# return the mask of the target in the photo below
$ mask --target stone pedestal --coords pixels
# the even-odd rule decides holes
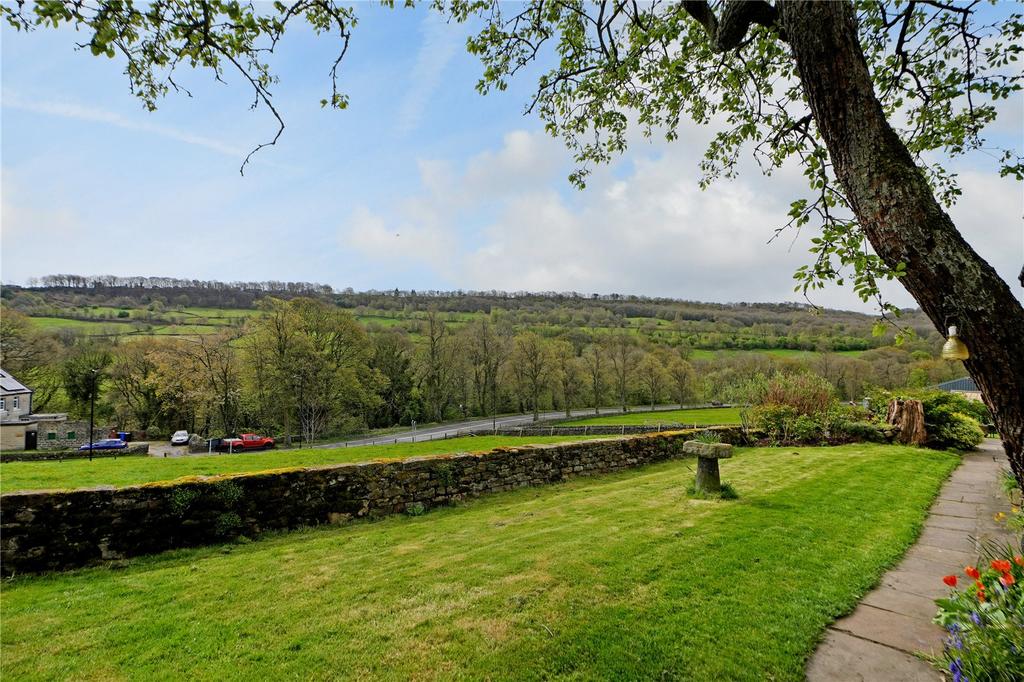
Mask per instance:
[[[718,459],[700,457],[698,459],[695,483],[695,487],[698,492],[711,493],[719,493],[721,489],[720,474]]]
[[[697,459],[697,469],[695,483],[695,490],[700,493],[718,494],[721,489],[720,474],[718,460],[732,457],[732,446],[724,443],[703,443],[696,441],[689,441],[683,444],[682,451],[686,454],[696,455]]]

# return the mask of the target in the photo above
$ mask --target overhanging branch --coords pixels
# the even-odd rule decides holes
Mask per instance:
[[[710,37],[713,48],[720,53],[739,47],[753,23],[768,28],[777,28],[777,9],[766,0],[730,0],[723,6],[720,19],[716,17],[708,2],[704,0],[687,0],[681,3],[683,9],[701,25]]]

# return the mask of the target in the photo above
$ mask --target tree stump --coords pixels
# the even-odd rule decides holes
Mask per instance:
[[[695,483],[695,490],[700,493],[718,494],[721,490],[720,473],[718,460],[732,457],[732,446],[724,443],[703,443],[696,441],[687,441],[683,446],[682,451],[686,454],[697,455],[697,469]]]
[[[889,404],[886,421],[897,428],[896,441],[903,444],[921,445],[925,443],[927,436],[924,419],[923,405],[921,401],[909,399],[908,400],[894,399]]]

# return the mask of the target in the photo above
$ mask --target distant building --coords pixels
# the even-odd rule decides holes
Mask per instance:
[[[33,391],[4,370],[0,369],[0,451],[47,449],[73,449],[88,441],[88,422],[70,421],[65,413],[32,414],[32,401]]]
[[[0,369],[0,450],[22,450],[35,445],[32,436],[26,441],[26,434],[30,425],[33,436],[35,435],[35,423],[28,420],[31,413],[33,391],[21,383],[5,370]]]
[[[944,391],[958,393],[970,399],[980,401],[982,400],[981,393],[974,380],[970,376],[937,384],[937,388]]]
[[[0,368],[0,422],[18,422],[22,416],[28,416],[31,412],[33,391],[18,381],[6,371]]]

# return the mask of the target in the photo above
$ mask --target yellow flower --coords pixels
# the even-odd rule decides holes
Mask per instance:
[[[1019,514],[1020,512],[1020,507],[1014,506],[1012,507],[1011,508],[1011,512],[1014,514]]]
[[[1007,515],[1003,512],[998,512],[993,517],[995,521],[1000,522],[1004,520],[1006,516]]]

